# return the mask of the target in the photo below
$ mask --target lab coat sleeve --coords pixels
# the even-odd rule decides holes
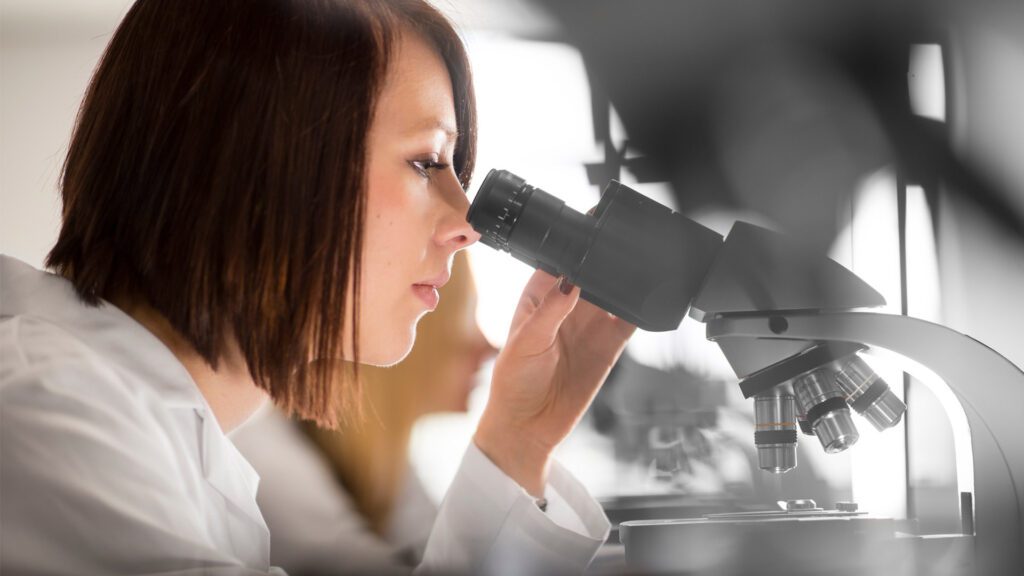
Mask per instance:
[[[195,520],[203,515],[187,492],[181,471],[175,469],[156,423],[141,415],[136,398],[116,385],[116,374],[87,362],[56,360],[34,364],[9,341],[0,343],[0,490],[4,520],[0,524],[0,571],[4,574],[148,574],[257,574],[211,546],[202,526]],[[0,339],[11,339],[10,325],[0,332]]]
[[[582,572],[606,539],[610,525],[600,506],[577,480],[557,462],[553,462],[546,491],[550,507],[548,514],[540,510],[533,498],[486,457],[475,445],[471,444],[465,454],[459,470],[443,501],[418,572],[422,574],[444,573],[513,575],[522,574],[569,574]]]

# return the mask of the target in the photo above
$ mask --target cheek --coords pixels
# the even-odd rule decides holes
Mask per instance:
[[[426,199],[421,183],[416,180],[417,176],[408,177],[392,170],[387,174],[372,178],[367,201],[367,219],[365,225],[365,242],[364,253],[370,258],[384,259],[404,268],[409,273],[409,259],[421,256],[429,238],[429,232],[424,228],[428,221],[429,206],[425,204]]]
[[[418,306],[411,289],[415,274],[422,273],[422,266],[419,261],[423,248],[423,239],[415,237],[417,207],[414,198],[399,179],[377,178],[368,193],[362,264],[360,352],[362,361],[369,364],[390,365],[401,360],[408,352],[414,341],[416,323],[423,312]]]
[[[364,225],[363,267],[364,279],[364,293],[369,291],[368,297],[372,297],[372,293],[383,288],[388,274],[401,267],[402,242],[401,233],[403,226],[399,218],[409,210],[399,183],[387,178],[376,178],[368,193],[366,217]]]

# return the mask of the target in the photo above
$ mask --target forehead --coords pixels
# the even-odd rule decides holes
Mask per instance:
[[[451,81],[445,64],[432,45],[417,32],[404,31],[396,44],[376,110],[377,121],[394,129],[408,130],[454,129],[455,117]]]

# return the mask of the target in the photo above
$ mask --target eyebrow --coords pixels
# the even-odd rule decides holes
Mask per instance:
[[[457,140],[459,133],[452,125],[438,118],[431,118],[419,123],[408,132],[412,133],[426,131],[439,130],[446,134],[448,140],[453,142]]]

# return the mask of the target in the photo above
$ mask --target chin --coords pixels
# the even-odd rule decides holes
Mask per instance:
[[[406,330],[397,329],[388,334],[382,334],[374,338],[375,342],[364,344],[361,348],[360,363],[381,367],[390,367],[400,362],[409,354],[415,341],[416,333],[416,323]]]

